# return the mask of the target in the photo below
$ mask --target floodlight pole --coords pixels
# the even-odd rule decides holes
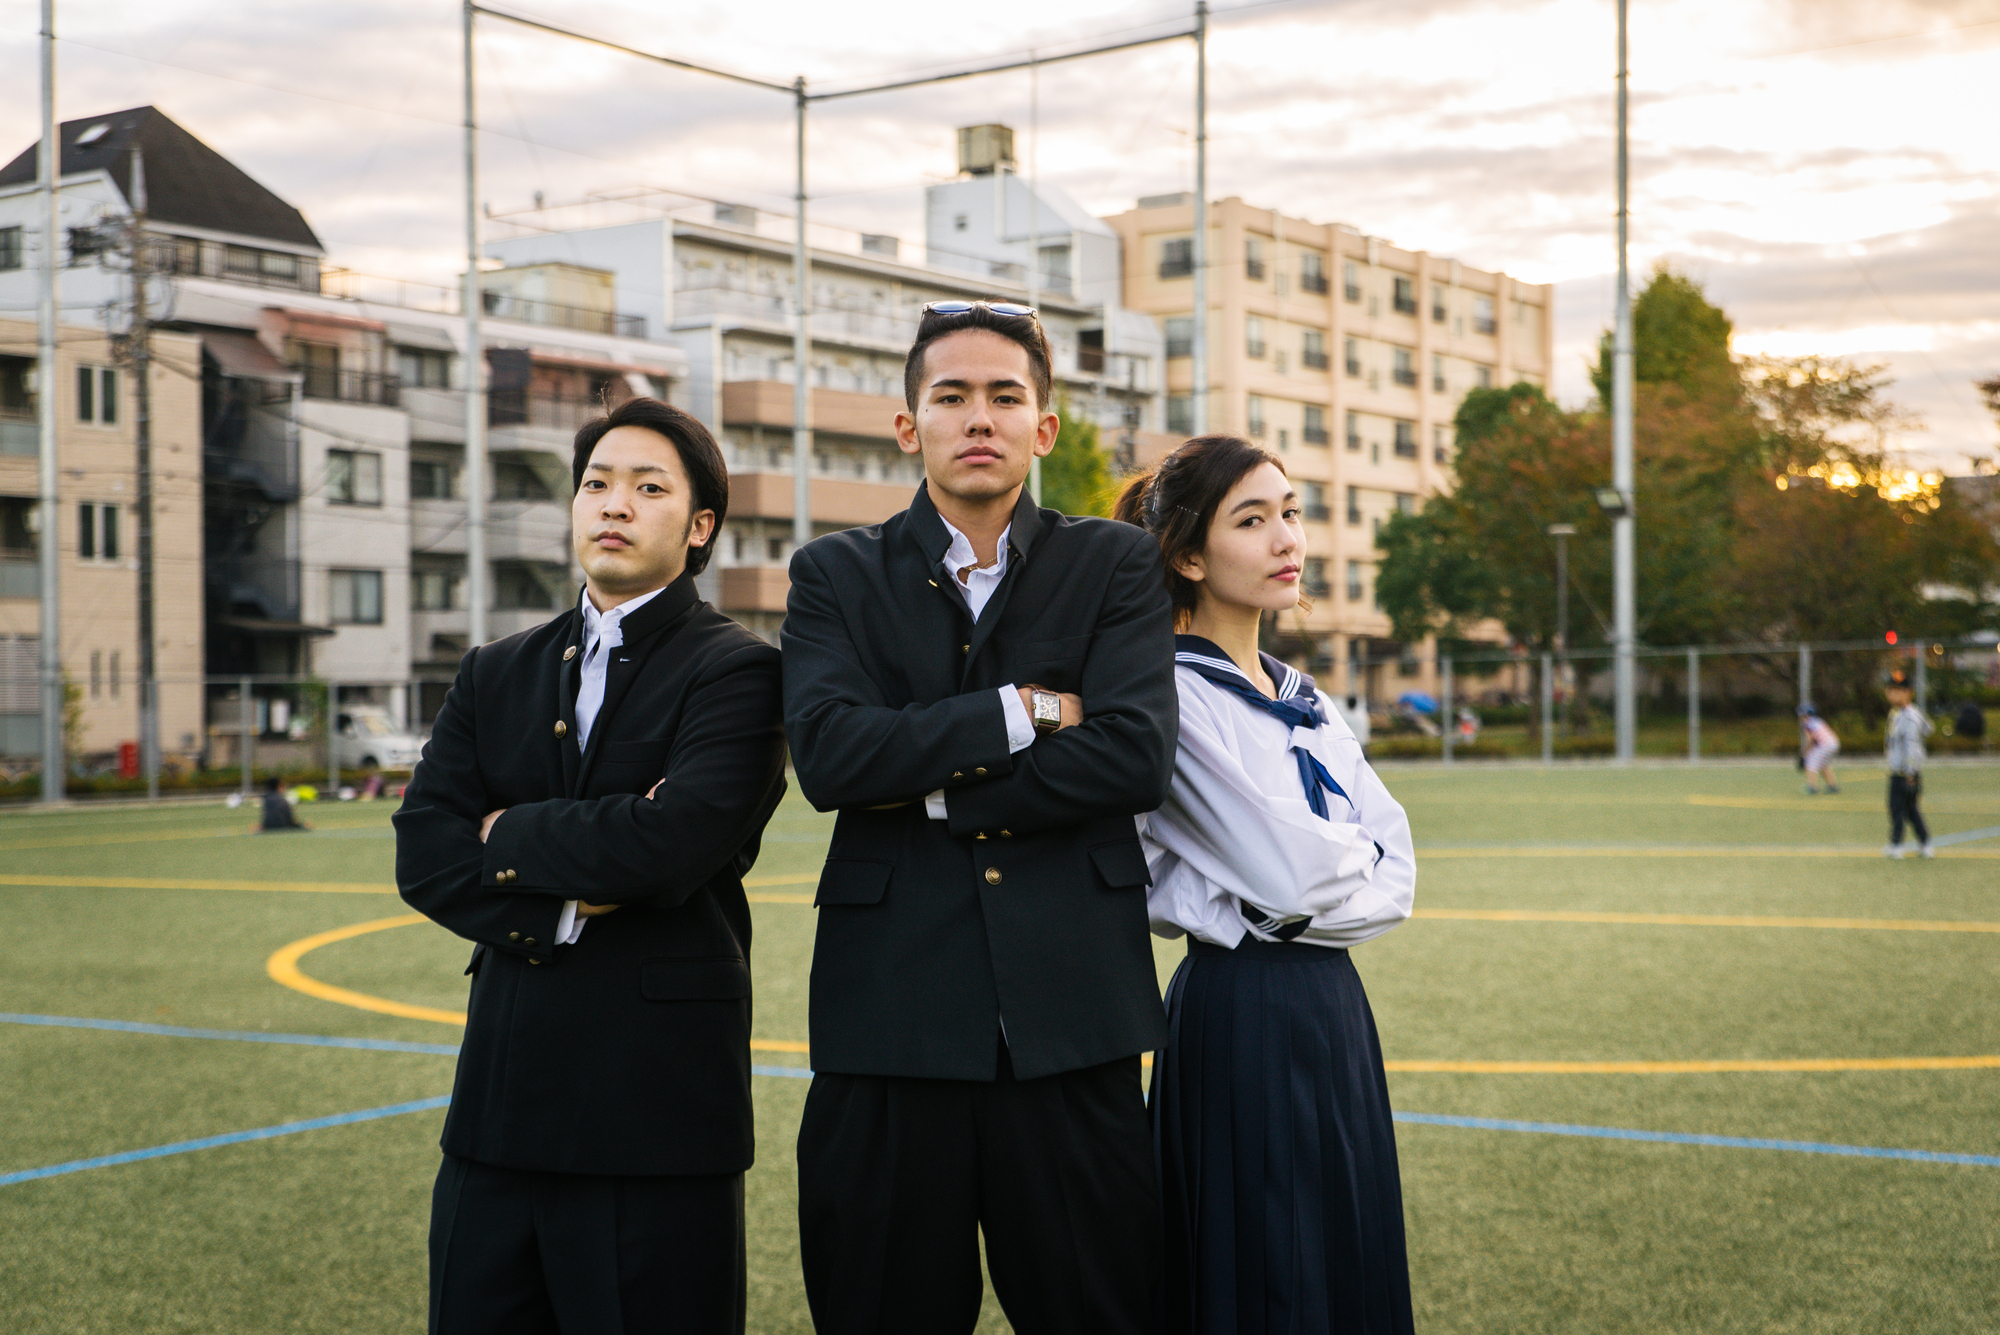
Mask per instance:
[[[1040,247],[1038,177],[1039,105],[1039,67],[1032,48],[1030,53],[1030,126],[1028,160],[1028,183],[1029,235],[1027,275],[1027,303],[1031,308],[1039,305],[1039,253]],[[1032,458],[1028,486],[1032,498],[1038,507],[1042,502],[1042,458],[1038,455]],[[1003,170],[1001,180],[1003,191],[1005,187],[1005,175]]]
[[[41,138],[38,159],[38,184],[45,212],[39,264],[37,408],[39,432],[38,466],[39,651],[41,687],[41,751],[40,802],[53,805],[64,800],[66,787],[66,749],[64,733],[64,687],[61,661],[59,587],[59,467],[57,425],[58,261],[59,229],[57,187],[60,147],[55,108],[54,0],[42,0],[40,42],[41,72]]]
[[[793,441],[793,544],[795,551],[813,540],[810,501],[812,446],[809,418],[810,304],[810,264],[807,243],[806,144],[808,98],[805,77],[799,76],[792,85],[795,101],[795,209],[794,287],[795,291]]]
[[[464,319],[464,482],[466,509],[468,647],[483,645],[488,638],[489,572],[487,560],[488,458],[486,384],[481,327],[480,244],[476,110],[474,68],[474,5],[469,0],[463,5],[464,187],[466,265],[461,299]]]
[[[1635,545],[1633,441],[1634,349],[1628,261],[1629,199],[1627,14],[1628,0],[1617,0],[1616,182],[1617,190],[1617,275],[1612,385],[1613,484],[1624,504],[1613,520],[1614,596],[1614,700],[1617,760],[1628,763],[1634,758],[1636,735],[1635,669]]]
[[[1193,309],[1191,326],[1192,420],[1193,435],[1200,436],[1208,432],[1209,362],[1207,335],[1208,321],[1208,267],[1206,77],[1207,0],[1196,0],[1194,37],[1196,52],[1194,231],[1191,257],[1193,269]]]

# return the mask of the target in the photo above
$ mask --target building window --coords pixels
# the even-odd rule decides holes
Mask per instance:
[[[1349,561],[1347,565],[1346,598],[1350,604],[1357,604],[1363,601],[1365,594],[1363,563],[1358,561]]]
[[[1492,367],[1483,364],[1475,365],[1475,379],[1478,387],[1484,389],[1490,389],[1492,385]]]
[[[1166,408],[1167,430],[1168,434],[1187,436],[1193,433],[1193,399],[1191,395],[1183,394],[1168,395]]]
[[[382,487],[381,454],[370,451],[328,450],[325,495],[330,503],[339,504],[380,506],[383,499]]]
[[[329,621],[338,624],[381,624],[383,620],[383,576],[380,570],[331,570],[329,574]]]
[[[1393,352],[1393,378],[1396,384],[1407,387],[1414,387],[1417,382],[1417,374],[1414,363],[1414,355],[1409,348],[1395,348]]]
[[[1434,354],[1432,358],[1432,387],[1434,392],[1441,393],[1446,392],[1447,384],[1444,367],[1443,356]]]
[[[398,346],[396,350],[398,373],[402,388],[449,388],[451,355],[442,351]]]
[[[549,582],[544,580],[533,565],[522,562],[495,563],[493,571],[494,606],[503,610],[547,610],[558,604]],[[556,575],[558,582],[564,576]]]
[[[449,463],[433,460],[411,460],[410,494],[413,499],[450,499],[453,494],[453,471]]]
[[[1358,413],[1350,411],[1345,414],[1345,432],[1346,448],[1351,452],[1359,452],[1362,444],[1358,422]]]
[[[1327,293],[1329,284],[1324,269],[1323,257],[1315,252],[1303,252],[1300,257],[1300,267],[1299,284],[1302,291],[1323,295]]]
[[[1396,493],[1396,509],[1399,514],[1410,515],[1414,514],[1416,510],[1416,498],[1414,494],[1406,493]]]
[[[336,400],[340,398],[340,351],[337,345],[296,340],[292,345],[294,360],[304,374],[303,395],[310,398]]]
[[[1193,268],[1192,238],[1173,238],[1165,240],[1162,244],[1158,275],[1162,279],[1171,279],[1191,276]]]
[[[1306,444],[1325,446],[1330,441],[1325,422],[1325,410],[1322,405],[1308,404],[1303,406],[1303,419],[1302,438]]]
[[[107,367],[79,366],[77,370],[77,415],[80,422],[111,426],[117,424],[118,410],[118,375],[115,369]]]
[[[78,517],[77,554],[79,559],[115,562],[120,556],[119,508],[113,505],[89,503],[79,504]]]
[[[1250,395],[1246,397],[1246,423],[1247,433],[1253,437],[1261,437],[1266,434],[1265,402],[1262,396]]]
[[[1327,504],[1325,484],[1315,481],[1307,481],[1302,484],[1303,488],[1303,504],[1304,518],[1309,521],[1322,522],[1327,520],[1330,512]]]
[[[1313,598],[1325,597],[1330,591],[1327,574],[1327,563],[1324,557],[1308,557],[1304,564],[1302,584],[1304,593]]]
[[[1346,376],[1357,378],[1361,375],[1361,364],[1358,348],[1358,340],[1348,337],[1344,342],[1344,359]]]
[[[1433,426],[1433,448],[1434,460],[1437,464],[1445,465],[1450,463],[1450,447],[1447,441],[1447,429],[1441,426]]]
[[[954,215],[953,225],[956,232],[967,232],[969,225],[969,215],[962,213]]]
[[[1491,335],[1496,332],[1493,298],[1484,296],[1476,296],[1473,301],[1473,324],[1476,334]]]
[[[1394,451],[1397,457],[1412,459],[1417,458],[1416,423],[1399,419],[1395,424]]]
[[[1260,317],[1248,316],[1245,323],[1246,337],[1245,347],[1247,356],[1254,359],[1262,359],[1266,353],[1266,347],[1264,323]]]
[[[1346,521],[1348,525],[1357,527],[1361,525],[1363,518],[1360,499],[1360,488],[1356,486],[1349,486],[1346,490]]]
[[[1308,369],[1325,370],[1328,364],[1323,332],[1318,330],[1305,330],[1302,334],[1301,364]]]
[[[113,650],[109,656],[109,693],[114,700],[120,697],[122,683],[121,654],[119,650]]]
[[[412,574],[412,608],[419,611],[443,611],[451,609],[455,606],[459,577],[455,572],[443,570],[414,570]]]
[[[1166,357],[1171,358],[1191,357],[1193,345],[1193,321],[1191,317],[1170,317],[1165,321]]]
[[[90,695],[93,699],[101,697],[102,687],[102,651],[92,650],[90,654],[89,664],[90,682]]]
[[[547,501],[553,499],[553,493],[540,472],[530,465],[516,460],[500,460],[494,464],[494,498],[501,500],[528,501]]]
[[[1360,303],[1362,293],[1357,264],[1351,261],[1343,262],[1343,279],[1344,299],[1350,303]]]
[[[1414,678],[1421,675],[1421,661],[1411,647],[1405,646],[1398,660],[1397,668],[1398,676],[1405,678]]]
[[[1397,314],[1412,315],[1417,314],[1417,304],[1414,292],[1414,281],[1406,277],[1394,277],[1393,282],[1393,305]]]
[[[1251,280],[1263,280],[1266,275],[1263,241],[1258,238],[1246,238],[1245,247],[1245,267],[1246,277]]]
[[[1431,288],[1431,317],[1434,323],[1443,324],[1446,320],[1447,313],[1446,300],[1446,290],[1444,286],[1439,284],[1433,284]]]
[[[20,226],[0,227],[0,271],[17,270],[24,266],[24,228]]]

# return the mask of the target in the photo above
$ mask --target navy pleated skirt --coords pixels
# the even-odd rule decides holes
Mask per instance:
[[[1405,1335],[1413,1330],[1399,1170],[1382,1056],[1370,1007],[1347,951],[1297,943],[1267,943],[1248,936],[1234,951],[1194,940],[1168,991],[1169,1039],[1155,1060],[1151,1098],[1166,1234],[1163,1328],[1170,1335]]]

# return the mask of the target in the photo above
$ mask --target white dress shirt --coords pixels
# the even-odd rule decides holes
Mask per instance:
[[[952,539],[941,563],[956,580],[976,623],[1006,573],[1009,560],[1008,538],[1012,524],[999,536],[996,559],[991,566],[981,568],[969,538],[940,516]],[[1032,744],[1035,738],[1034,724],[1020,698],[1018,687],[1012,684],[999,688],[1010,753],[1016,753]],[[944,789],[928,794],[925,800],[927,817],[938,820],[948,819]]]
[[[665,590],[660,588],[600,613],[585,590],[580,601],[583,623],[583,648],[579,671],[579,687],[575,704],[576,744],[580,752],[587,748],[588,738],[604,700],[608,664],[613,652],[623,646],[623,620]],[[565,902],[554,940],[557,945],[575,944],[587,920],[577,915],[578,900],[569,900]]]
[[[1416,866],[1407,816],[1364,759],[1358,741],[1323,692],[1317,694],[1326,722],[1314,729],[1297,729],[1233,696],[1184,666],[1176,668],[1180,722],[1175,767],[1166,804],[1145,818],[1142,833],[1153,883],[1148,892],[1149,917],[1155,934],[1171,939],[1186,934],[1233,949],[1248,932],[1264,940],[1278,939],[1247,920],[1240,907],[1246,901],[1272,919],[1311,918],[1297,942],[1333,947],[1351,947],[1387,932],[1412,914]],[[1325,793],[1331,820],[1314,815],[1302,788],[1292,746],[1309,749],[1348,796]]]

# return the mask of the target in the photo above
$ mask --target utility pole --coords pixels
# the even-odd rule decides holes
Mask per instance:
[[[795,218],[794,285],[795,289],[793,443],[793,545],[795,550],[812,541],[811,492],[812,442],[810,424],[810,264],[807,240],[806,144],[808,100],[805,77],[799,75],[793,85],[795,101]]]
[[[1030,127],[1028,157],[1028,185],[1029,235],[1027,275],[1027,303],[1031,308],[1039,305],[1039,254],[1040,248],[1038,174],[1039,106],[1039,71],[1035,53],[1031,48],[1030,53]],[[1028,484],[1031,497],[1038,506],[1042,503],[1042,458],[1035,455],[1032,459]],[[1001,188],[1005,188],[1004,169]]]
[[[463,139],[466,266],[461,299],[464,319],[463,375],[464,379],[464,484],[466,504],[468,639],[472,648],[487,642],[490,571],[487,560],[487,413],[481,313],[476,106],[474,68],[474,0],[463,0]],[[329,700],[329,732],[334,701]]]
[[[1617,275],[1613,361],[1613,485],[1623,503],[1613,518],[1614,596],[1614,699],[1617,759],[1628,763],[1634,758],[1636,737],[1635,667],[1635,568],[1633,433],[1634,385],[1634,346],[1628,262],[1629,202],[1627,12],[1629,0],[1617,0],[1616,182],[1617,186]]]
[[[153,475],[151,453],[150,335],[145,230],[148,205],[143,160],[138,142],[130,147],[130,222],[128,236],[128,270],[133,294],[127,339],[134,373],[134,426],[137,480],[136,540],[138,564],[138,618],[140,697],[140,757],[150,799],[159,797],[159,711],[156,654],[153,530]]]
[[[57,352],[58,330],[57,276],[60,239],[57,190],[60,146],[55,110],[54,2],[42,0],[40,40],[41,72],[41,136],[38,158],[38,185],[44,208],[39,270],[37,400],[39,432],[38,471],[39,650],[41,686],[41,751],[40,802],[53,805],[64,801],[66,785],[65,695],[60,652],[59,559],[59,474],[57,420],[58,375]]]
[[[1192,434],[1199,437],[1209,431],[1208,269],[1206,75],[1207,0],[1198,0],[1195,7],[1196,91],[1194,236],[1192,247],[1193,309],[1191,325]]]

